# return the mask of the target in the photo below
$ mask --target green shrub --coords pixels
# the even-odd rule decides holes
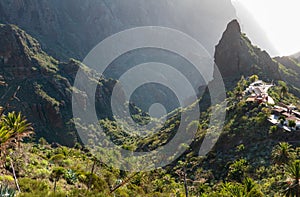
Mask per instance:
[[[57,164],[61,165],[63,160],[65,159],[65,156],[62,154],[57,154],[53,156],[50,158],[50,161],[56,164]]]
[[[101,191],[105,191],[109,190],[109,187],[106,181],[97,176],[98,175],[88,173],[87,175],[86,173],[86,179],[84,181],[85,184],[88,185],[90,181],[91,183],[91,188],[94,190]]]
[[[249,167],[246,160],[244,159],[241,159],[237,160],[232,164],[229,166],[229,170],[228,175],[229,180],[240,182],[240,183],[243,182],[244,178]]]
[[[275,133],[278,129],[277,125],[274,125],[270,127],[269,133],[271,134]]]
[[[10,182],[14,181],[14,178],[12,176],[8,175],[4,175],[0,176],[0,182]]]
[[[44,180],[36,180],[28,178],[20,178],[19,181],[20,188],[22,192],[28,193],[33,192],[48,192],[50,188],[49,185],[49,183]]]
[[[68,169],[65,173],[64,177],[68,184],[74,185],[78,180],[76,173],[72,170],[70,169]]]
[[[45,169],[36,169],[35,171],[34,169],[35,178],[37,178],[44,179],[49,177],[51,173],[49,170]]]

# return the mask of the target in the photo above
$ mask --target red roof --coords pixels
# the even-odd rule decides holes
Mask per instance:
[[[281,114],[285,116],[287,117],[290,117],[292,115],[290,113],[286,112]]]
[[[298,120],[295,116],[291,116],[285,119],[288,120],[297,121]]]

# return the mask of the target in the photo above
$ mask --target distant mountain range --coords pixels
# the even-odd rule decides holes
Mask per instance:
[[[71,145],[75,143],[77,136],[71,120],[72,119],[71,104],[71,95],[72,91],[78,92],[80,102],[84,105],[88,99],[85,93],[78,90],[74,90],[72,87],[76,73],[79,67],[84,68],[87,72],[86,76],[93,72],[76,60],[71,60],[66,63],[61,62],[53,58],[43,51],[37,41],[18,27],[13,25],[0,25],[0,69],[0,73],[9,86],[1,88],[2,102],[4,102],[11,96],[18,86],[22,86],[20,90],[17,94],[19,101],[15,100],[11,105],[11,110],[22,111],[34,125],[36,129],[37,137],[45,137],[50,141],[55,141],[64,144]],[[234,20],[228,24],[228,25],[219,43],[216,47],[215,61],[224,79],[227,89],[230,90],[235,82],[242,76],[246,77],[255,74],[267,81],[273,81],[284,80],[290,85],[291,89],[296,95],[300,96],[300,64],[297,60],[290,57],[284,57],[272,59],[267,53],[252,45],[246,35],[242,33],[238,22]],[[116,81],[101,79],[99,86],[101,95],[96,96],[97,103],[100,114],[98,114],[101,118],[110,117],[110,95]]]
[[[213,55],[214,51],[214,46],[221,37],[221,33],[229,21],[236,17],[234,8],[229,0],[184,0],[164,0],[159,2],[146,0],[94,0],[90,1],[74,0],[33,0],[29,1],[25,0],[0,0],[0,23],[15,24],[29,33],[40,41],[43,49],[51,55],[59,59],[67,60],[69,58],[74,58],[82,60],[93,47],[105,38],[113,34],[126,29],[141,26],[159,26],[168,27],[180,30],[190,35],[202,43],[207,50]]]
[[[80,67],[85,69],[87,78],[93,71],[73,58],[82,60],[93,47],[108,36],[128,28],[146,25],[158,25],[174,28],[189,34],[201,42],[211,54],[220,70],[228,90],[234,87],[236,82],[243,76],[247,77],[253,74],[259,75],[263,80],[272,81],[285,80],[290,86],[291,91],[300,97],[300,74],[299,53],[293,57],[283,57],[271,58],[267,52],[253,45],[250,40],[242,31],[239,22],[233,19],[237,16],[230,0],[185,0],[168,0],[158,3],[146,0],[96,0],[90,1],[68,0],[29,0],[0,0],[0,32],[0,73],[9,86],[0,88],[0,92],[3,96],[1,100],[2,104],[11,96],[18,86],[22,86],[16,96],[21,100],[11,103],[11,110],[22,111],[35,126],[37,137],[46,137],[49,141],[53,141],[68,145],[74,144],[78,138],[72,121],[71,98],[71,93],[75,91],[79,96],[77,101],[85,105],[89,98],[85,93],[72,87],[77,71]],[[167,63],[185,69],[187,64],[182,58],[160,51],[147,49],[141,51],[140,56],[135,52],[129,53],[118,59],[111,68],[116,78],[125,70],[134,65],[154,60]],[[116,80],[101,79],[96,97],[99,118],[111,118],[110,101],[110,95]],[[132,99],[143,101],[137,105],[143,109],[148,107],[148,103],[159,97],[172,111],[176,105],[176,101],[170,100],[173,94],[154,94],[146,96],[141,91],[139,96]],[[194,86],[201,86],[203,79],[199,78],[193,78]],[[114,65],[123,65],[120,68]]]

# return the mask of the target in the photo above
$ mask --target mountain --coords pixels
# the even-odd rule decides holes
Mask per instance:
[[[51,142],[56,142],[67,145],[71,145],[75,143],[77,138],[71,123],[72,114],[71,107],[71,96],[73,91],[80,91],[72,88],[77,71],[80,67],[86,70],[86,77],[89,77],[89,73],[93,73],[88,68],[77,61],[72,59],[66,63],[60,62],[48,55],[42,50],[40,45],[36,40],[14,25],[0,25],[0,74],[4,79],[8,87],[0,87],[0,93],[2,96],[1,101],[2,107],[11,98],[16,90],[20,87],[16,95],[17,99],[14,99],[10,104],[9,111],[20,111],[32,122],[36,132],[36,138],[44,137]],[[100,81],[103,86],[99,85],[100,90],[105,95],[110,95],[108,89],[113,81],[103,79]],[[104,103],[108,103],[109,98],[97,96],[99,105],[99,110],[106,111]],[[82,93],[79,102],[86,103],[87,98]],[[110,113],[102,113],[106,115]]]
[[[12,101],[10,110],[21,111],[33,123],[36,130],[37,138],[44,137],[51,142],[56,142],[67,145],[73,145],[77,140],[77,136],[72,122],[71,95],[72,91],[78,92],[79,98],[78,102],[85,106],[88,102],[88,96],[80,90],[74,90],[72,86],[77,72],[80,67],[86,70],[86,76],[93,75],[93,71],[74,59],[65,62],[61,62],[50,56],[42,50],[38,41],[16,26],[14,25],[0,25],[0,69],[0,73],[8,85],[7,87],[1,87],[0,92],[3,96],[1,100],[2,105],[11,97],[19,85],[20,89],[17,93],[18,100]],[[242,33],[238,22],[234,20],[228,24],[228,25],[219,43],[216,47],[215,60],[224,79],[227,88],[232,88],[234,84],[240,79],[242,75],[249,76],[256,73],[262,79],[270,81],[284,80],[288,82],[294,92],[299,94],[299,80],[300,68],[299,64],[295,59],[284,57],[272,59],[267,53],[252,45],[249,39]],[[102,78],[98,86],[99,90],[96,95],[96,104],[99,118],[111,118],[110,101],[110,95],[116,81],[112,80],[107,80]],[[148,103],[150,103],[160,95],[162,96],[161,100],[168,104],[174,102],[168,98],[168,94],[154,94],[148,98],[143,97],[143,89],[138,96],[132,98],[138,101],[144,101],[137,106],[147,109]],[[131,54],[127,54],[118,61],[123,62],[122,58],[129,62],[141,63],[136,59],[131,57]],[[178,61],[178,57],[169,58],[171,55],[162,55],[159,59],[174,62]],[[157,87],[149,87],[152,93],[152,89]],[[173,110],[172,105],[168,112]],[[155,56],[160,56],[157,52]],[[116,69],[113,65],[112,69]],[[134,110],[138,113],[138,109]]]
[[[251,41],[241,31],[240,25],[237,20],[232,20],[228,25],[220,41],[216,47],[215,54],[215,61],[223,77],[226,82],[235,82],[240,79],[242,75],[246,77],[255,74],[259,75],[262,79],[267,80],[276,80],[280,79],[279,65],[274,61],[267,52],[262,50],[257,47],[252,45]]]
[[[269,54],[251,43],[250,39],[245,35],[247,34],[241,32],[240,24],[237,20],[233,20],[228,25],[220,41],[216,47],[215,56],[215,61],[221,73],[227,88],[231,89],[241,77],[241,76],[248,77],[252,75],[257,75],[262,79],[269,82],[281,80],[287,82],[291,88],[291,91],[298,96],[300,95],[300,64],[297,59],[289,57],[279,57],[271,58]]]
[[[291,89],[292,92],[298,96],[300,96],[300,61],[294,58],[288,57],[276,57],[273,59],[277,62],[278,62],[281,73],[282,79],[284,81],[288,84],[290,85]]]
[[[222,30],[225,28],[227,23],[235,17],[235,11],[230,0],[188,0],[184,1],[178,0],[164,0],[160,2],[144,0],[93,0],[89,1],[71,0],[0,0],[0,23],[11,24],[15,24],[39,40],[46,52],[57,58],[66,60],[71,57],[77,59],[82,60],[92,48],[106,37],[123,30],[140,26],[162,26],[177,29],[190,35],[196,39],[213,55],[214,51],[214,46],[220,38]]]

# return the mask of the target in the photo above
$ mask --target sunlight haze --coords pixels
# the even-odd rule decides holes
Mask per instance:
[[[296,53],[300,51],[300,27],[299,23],[300,15],[299,11],[300,7],[300,1],[298,0],[241,0],[232,0],[234,4],[239,3],[243,5],[248,10],[263,29],[267,35],[266,35],[274,46],[278,51],[279,55],[290,55]],[[237,7],[237,12],[239,16],[239,11]]]

